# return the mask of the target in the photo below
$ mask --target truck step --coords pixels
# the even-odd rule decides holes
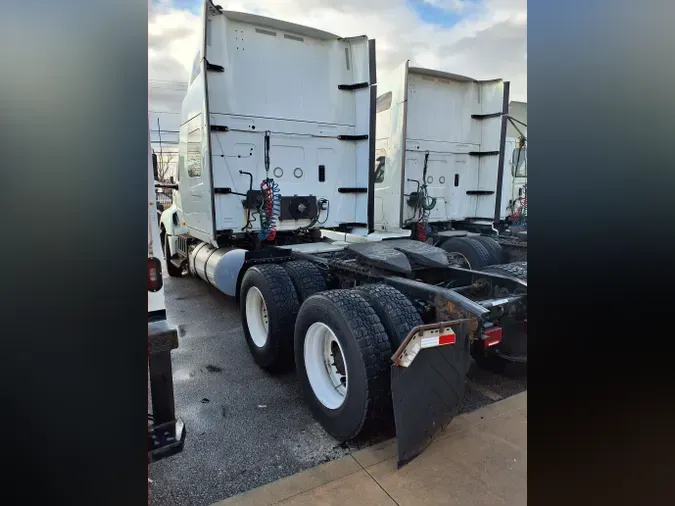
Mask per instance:
[[[177,258],[173,258],[170,260],[171,264],[177,268],[180,268],[184,263],[187,259],[187,257],[181,255]]]

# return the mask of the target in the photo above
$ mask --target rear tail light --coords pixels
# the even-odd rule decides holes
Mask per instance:
[[[148,291],[153,292],[159,291],[162,287],[163,282],[162,281],[161,263],[159,259],[152,257],[148,257]]]
[[[501,327],[491,327],[483,331],[483,341],[485,347],[490,347],[499,344],[501,341],[503,332]]]

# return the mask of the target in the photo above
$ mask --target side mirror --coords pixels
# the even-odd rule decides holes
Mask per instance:
[[[171,184],[175,184],[174,177],[172,176],[170,176],[170,182]]]
[[[158,164],[157,155],[154,153],[152,153],[152,161],[154,178],[155,180],[159,180],[158,171]]]

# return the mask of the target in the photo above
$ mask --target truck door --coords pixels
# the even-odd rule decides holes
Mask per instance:
[[[207,160],[203,131],[202,116],[198,115],[181,126],[180,135],[179,188],[181,195],[181,204],[189,234],[205,242],[211,242],[213,235],[211,213],[212,205],[210,189],[208,183],[209,177]]]

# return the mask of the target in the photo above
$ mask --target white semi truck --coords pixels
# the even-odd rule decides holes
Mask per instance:
[[[484,234],[495,236],[509,226],[523,199],[523,186],[526,182],[524,138],[506,138],[508,120],[509,83],[498,79],[480,81],[472,78],[446,72],[410,66],[407,60],[390,74],[378,80],[376,161],[375,170],[375,229],[384,232],[409,234],[416,239],[437,245],[449,252],[466,267],[477,269],[504,262],[501,244]],[[525,260],[519,253],[518,260]]]
[[[523,333],[527,314],[527,282],[502,274],[475,271],[451,265],[445,250],[392,233],[375,231],[375,123],[377,88],[374,41],[364,36],[346,38],[315,29],[255,15],[227,11],[207,0],[202,11],[202,38],[182,110],[178,175],[179,202],[162,214],[169,274],[177,276],[185,270],[239,301],[244,335],[254,362],[272,372],[295,367],[309,407],[325,429],[339,440],[351,440],[383,425],[395,423],[400,466],[416,456],[459,409],[471,357],[491,354],[509,334]]]

